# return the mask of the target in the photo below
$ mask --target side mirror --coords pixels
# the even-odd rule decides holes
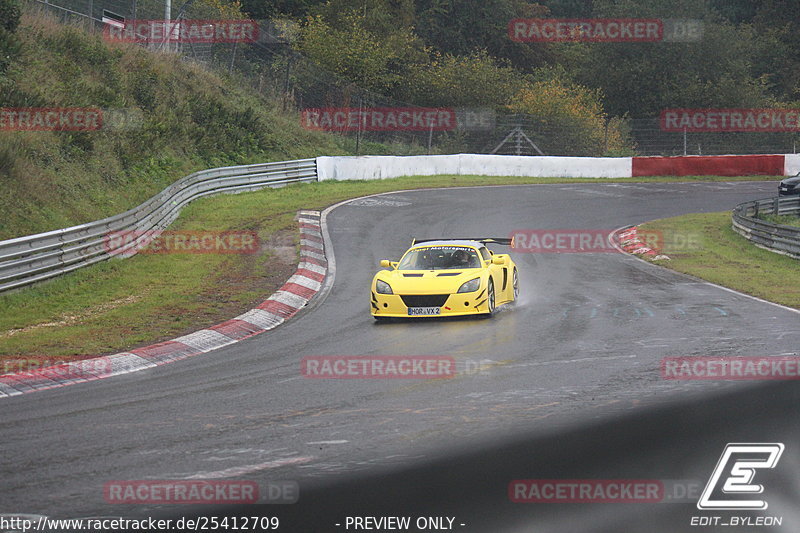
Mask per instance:
[[[493,256],[492,259],[492,264],[499,265],[505,265],[506,263],[505,257],[497,256]]]
[[[391,268],[391,262],[388,260],[381,260],[380,263],[381,268]]]

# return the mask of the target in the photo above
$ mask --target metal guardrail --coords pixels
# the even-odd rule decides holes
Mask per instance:
[[[747,202],[738,205],[734,208],[732,218],[732,228],[738,233],[754,243],[771,251],[791,256],[800,259],[800,227],[796,227],[771,223],[758,218],[758,214],[788,215],[792,214],[800,216],[800,196],[783,198],[779,197],[763,199]]]
[[[107,259],[128,249],[134,253],[139,242],[152,236],[153,232],[161,231],[176,219],[182,207],[198,198],[214,194],[252,191],[266,187],[277,187],[292,183],[317,181],[316,158],[290,161],[209,169],[193,173],[177,181],[139,206],[120,214],[93,222],[43,233],[0,241],[0,292],[21,287],[52,278]],[[139,237],[117,250],[109,249],[107,235],[112,232],[135,232]]]

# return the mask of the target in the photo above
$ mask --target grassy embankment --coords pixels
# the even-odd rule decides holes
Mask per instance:
[[[640,226],[642,232],[660,232],[664,237],[665,245],[661,252],[669,256],[670,261],[657,261],[661,265],[747,294],[795,308],[800,309],[800,260],[758,248],[731,229],[731,212],[693,214],[649,222]]]

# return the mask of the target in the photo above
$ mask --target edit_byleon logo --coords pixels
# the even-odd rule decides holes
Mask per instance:
[[[697,504],[698,509],[705,510],[763,510],[769,508],[766,500],[751,497],[764,492],[764,486],[753,482],[758,470],[775,468],[784,450],[783,443],[729,443],[725,448]]]

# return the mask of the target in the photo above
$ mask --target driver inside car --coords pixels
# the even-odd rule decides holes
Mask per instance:
[[[450,260],[450,264],[452,268],[468,268],[470,265],[470,255],[466,251],[460,250],[456,250],[452,255]]]

